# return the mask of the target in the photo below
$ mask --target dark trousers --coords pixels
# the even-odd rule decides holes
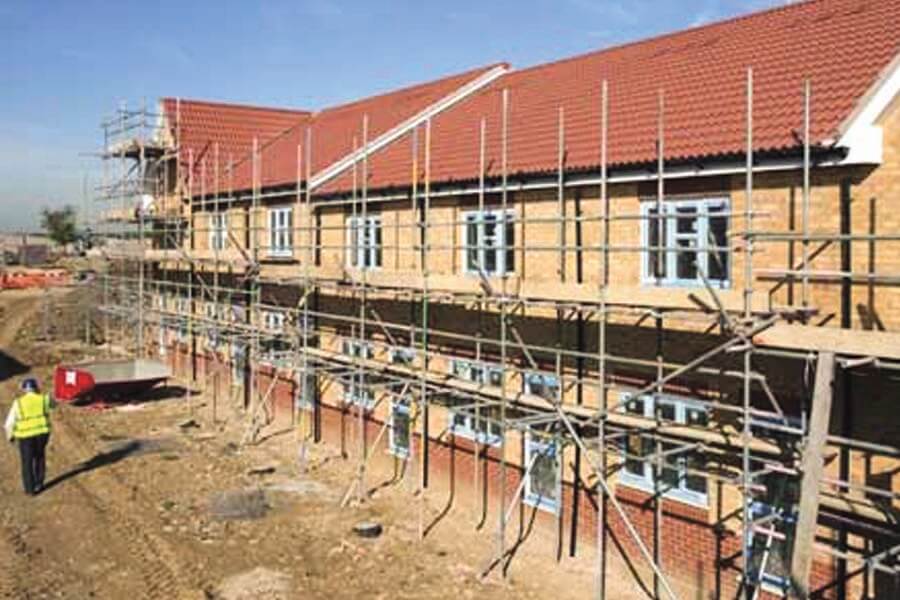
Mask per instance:
[[[18,440],[21,461],[22,479],[24,491],[28,494],[37,493],[43,487],[46,462],[45,452],[49,437],[48,433]]]

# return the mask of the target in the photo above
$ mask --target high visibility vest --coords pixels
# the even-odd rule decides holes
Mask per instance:
[[[49,433],[50,429],[49,416],[49,399],[46,395],[30,392],[16,399],[17,409],[17,417],[13,434],[14,438],[23,439]]]

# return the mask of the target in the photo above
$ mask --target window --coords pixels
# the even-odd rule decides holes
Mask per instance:
[[[259,340],[260,352],[260,360],[266,364],[289,363],[291,356],[291,342],[285,335],[286,314],[282,311],[270,310],[262,310],[261,315],[263,334]]]
[[[270,236],[269,245],[269,255],[276,257],[288,257],[292,256],[293,248],[293,233],[292,208],[288,207],[269,209],[269,232]]]
[[[359,357],[366,359],[371,359],[373,355],[373,351],[372,344],[366,342],[350,339],[344,339],[342,342],[342,353],[348,356]]]
[[[381,220],[380,216],[369,216],[364,219],[360,217],[350,217],[347,222],[347,265],[351,267],[369,269],[382,267],[382,241]]]
[[[285,313],[281,311],[263,310],[262,315],[263,327],[268,331],[274,333],[283,333],[285,324]]]
[[[314,373],[308,373],[305,377],[301,375],[301,384],[296,399],[296,405],[298,409],[308,411],[313,410],[318,398],[318,379]]]
[[[391,423],[389,433],[389,449],[392,454],[401,458],[408,458],[410,454],[410,431],[411,427],[410,410],[410,405],[408,399],[392,401],[391,410]]]
[[[363,374],[361,383],[358,374],[354,372],[343,384],[343,397],[345,402],[360,406],[367,410],[371,410],[375,404],[374,392],[369,386],[369,379],[367,375]],[[344,339],[342,343],[342,351],[344,355],[368,359],[372,358],[373,352],[371,343],[354,340]]]
[[[524,494],[524,501],[528,504],[553,512],[558,512],[561,488],[560,467],[558,448],[558,443],[552,440],[539,437],[529,432],[525,441],[525,465],[531,467],[526,477]]]
[[[680,200],[666,201],[662,204],[662,215],[659,214],[656,201],[647,201],[642,204],[642,233],[643,246],[647,247],[642,265],[642,279],[644,283],[668,285],[702,285],[701,269],[712,286],[728,287],[730,279],[730,254],[727,240],[729,200],[721,199]]]
[[[800,500],[800,479],[797,475],[765,469],[765,464],[759,461],[751,461],[751,472],[756,473],[753,483],[757,484],[750,509],[753,522],[764,520],[761,528],[769,531],[757,530],[753,532],[750,563],[754,579],[766,589],[781,594],[787,594],[790,584],[790,559],[793,548],[793,539],[796,522],[796,509]],[[805,413],[798,417],[787,415],[783,418],[765,415],[754,415],[751,420],[752,433],[756,436],[766,437],[784,447],[790,447],[798,440],[805,428]]]
[[[178,319],[179,323],[178,328],[178,340],[183,342],[187,340],[189,332],[188,321],[187,317],[192,314],[191,302],[187,297],[178,296],[175,300],[175,309],[178,314]]]
[[[559,381],[556,375],[537,372],[527,372],[523,374],[523,393],[538,396],[551,401],[557,401],[559,396],[560,388]]]
[[[390,355],[391,363],[402,365],[411,365],[415,359],[416,354],[414,349],[406,347],[396,347],[391,350]]]
[[[502,429],[499,422],[499,409],[487,406],[476,407],[472,406],[465,410],[454,410],[450,407],[450,429],[453,434],[476,441],[485,445],[499,446],[502,435]]]
[[[514,224],[512,211],[493,210],[480,212],[476,211],[464,213],[463,262],[465,273],[482,273],[486,275],[501,275],[512,273],[515,267],[514,244]]]
[[[695,451],[667,453],[660,471],[660,486],[665,496],[703,506],[707,505],[707,482],[704,476],[694,473],[689,473],[687,469],[702,470],[702,459]],[[627,393],[622,396],[625,401],[624,412],[653,419],[657,410],[661,420],[690,426],[705,427],[708,423],[708,414],[705,408],[697,402],[684,398],[666,395],[661,396],[645,395],[636,398]],[[623,449],[627,455],[620,476],[621,483],[648,490],[654,490],[655,465],[652,459],[655,452],[655,444],[652,438],[639,432],[629,432],[623,443]],[[661,443],[661,449],[664,453],[678,448],[677,444]]]
[[[503,378],[503,369],[486,363],[455,359],[451,361],[451,373],[458,378],[471,382],[498,387],[502,386]]]
[[[492,445],[499,445],[501,437],[501,430],[498,411],[495,407],[472,407],[464,411],[454,411],[451,406],[450,413],[450,427],[454,434],[475,440],[480,443]],[[475,383],[498,387],[502,385],[503,379],[503,372],[502,368],[480,362],[455,359],[451,361],[451,374],[461,379]]]
[[[790,589],[790,564],[796,518],[796,513],[791,510],[781,509],[763,502],[753,502],[750,507],[751,520],[767,519],[763,527],[766,531],[755,530],[752,535],[751,560],[751,572],[756,581],[765,588],[785,595]]]
[[[231,363],[232,385],[242,385],[244,380],[245,371],[247,366],[247,346],[243,343],[235,343],[231,349]]]
[[[214,213],[209,216],[209,246],[211,250],[218,251],[226,249],[227,231],[227,213]]]

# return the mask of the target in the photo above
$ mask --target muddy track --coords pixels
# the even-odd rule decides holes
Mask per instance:
[[[0,513],[0,597],[21,599],[42,598],[50,598],[58,595],[59,590],[64,587],[64,578],[59,571],[34,568],[35,561],[40,559],[41,552],[29,546],[19,525],[9,509],[4,508]]]
[[[143,589],[141,598],[154,599],[198,598],[202,597],[202,591],[211,587],[204,584],[200,573],[191,560],[177,554],[163,538],[150,531],[158,525],[147,521],[146,514],[155,519],[155,510],[142,500],[137,488],[130,484],[122,475],[106,469],[102,474],[105,480],[103,497],[94,492],[89,485],[76,477],[67,482],[66,486],[77,491],[79,495],[109,530],[115,533],[118,541],[124,545],[131,558],[129,564],[138,567]],[[58,419],[55,434],[63,447],[77,446],[83,449],[97,450],[84,433],[63,418]]]
[[[89,509],[90,525],[111,534],[115,550],[122,550],[121,563],[137,574],[131,585],[141,592],[134,597],[152,600],[160,599],[203,598],[206,586],[193,562],[176,553],[167,542],[153,531],[157,527],[155,510],[141,498],[136,487],[108,466],[91,474],[80,474],[48,493],[70,496],[79,506]],[[0,493],[12,503],[0,507],[0,598],[28,599],[58,597],[69,592],[77,592],[63,597],[84,597],[82,575],[78,573],[66,572],[65,567],[29,543],[25,515],[15,504],[16,493],[5,480]],[[92,456],[99,451],[90,435],[80,429],[70,410],[64,408],[56,412],[53,433],[53,453],[62,456]],[[0,345],[5,349],[14,349],[20,356],[27,356],[30,349],[16,346],[16,333],[36,314],[40,303],[31,298],[10,298],[4,303],[5,313],[0,329]],[[9,466],[8,480],[17,482],[18,464]],[[31,365],[35,370],[48,365]]]

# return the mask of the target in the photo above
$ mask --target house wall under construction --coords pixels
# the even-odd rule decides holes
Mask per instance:
[[[186,382],[247,410],[249,444],[271,422],[288,422],[309,443],[331,444],[360,468],[346,495],[362,501],[379,485],[407,486],[422,536],[445,519],[486,530],[486,570],[513,568],[520,548],[597,565],[600,597],[604,578],[627,572],[649,596],[790,594],[829,598],[888,598],[897,593],[897,512],[900,507],[900,427],[893,401],[897,393],[900,226],[891,204],[900,191],[900,108],[896,54],[900,32],[869,30],[900,10],[896,1],[862,12],[841,1],[815,2],[519,72],[498,65],[317,113],[163,100],[149,156],[139,146],[112,146],[108,158],[137,162],[157,201],[152,211],[136,212],[136,273],[104,279],[104,307],[118,303],[118,325],[137,333],[135,352],[163,355]],[[745,40],[748,56],[730,57],[721,87],[696,114],[678,108],[703,82],[667,79],[673,65],[689,64],[724,35]],[[839,41],[872,60],[839,67],[871,75],[849,78],[816,59],[816,48]],[[765,49],[794,39],[789,27],[826,14],[835,21],[795,48],[796,63]],[[603,69],[618,63],[658,70],[659,85]],[[239,125],[250,134],[233,144]],[[138,310],[120,310],[130,296]],[[212,119],[221,130],[201,130]]]

